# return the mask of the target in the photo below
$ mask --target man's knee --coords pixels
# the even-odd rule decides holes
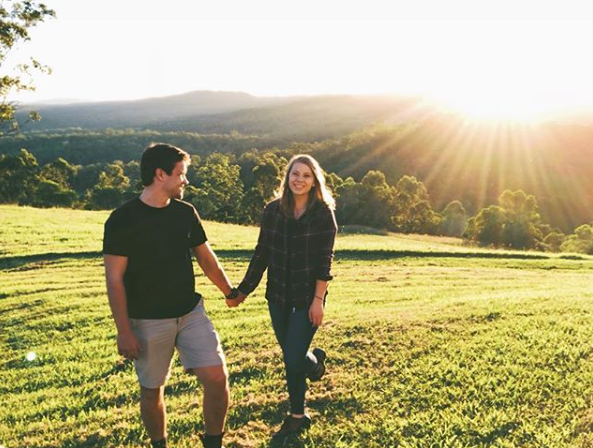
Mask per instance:
[[[162,400],[163,396],[164,386],[157,388],[147,388],[141,385],[141,391],[140,395],[142,400],[146,402],[158,402]]]
[[[202,384],[205,390],[211,389],[214,390],[223,390],[227,388],[228,382],[228,376],[226,366],[223,365],[219,366],[214,366],[190,369],[191,371],[198,379]]]

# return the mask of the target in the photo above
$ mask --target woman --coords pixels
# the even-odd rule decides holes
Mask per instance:
[[[275,436],[284,437],[292,433],[297,433],[310,427],[311,419],[305,412],[306,377],[313,381],[319,381],[325,372],[326,353],[320,348],[309,350],[314,335],[323,320],[328,281],[332,279],[330,272],[337,226],[334,214],[335,201],[326,187],[323,173],[317,161],[309,155],[297,155],[290,160],[277,197],[265,207],[257,245],[244,279],[238,287],[241,296],[249,295],[258,285],[265,270],[268,269],[266,297],[274,331],[283,353],[290,404],[290,413]]]

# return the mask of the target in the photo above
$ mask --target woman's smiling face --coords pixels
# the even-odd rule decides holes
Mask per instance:
[[[295,162],[292,167],[289,176],[289,188],[295,196],[308,195],[310,191],[314,186],[315,182],[313,172],[305,163]]]

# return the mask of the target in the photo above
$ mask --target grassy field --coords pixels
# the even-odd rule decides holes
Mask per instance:
[[[315,341],[329,352],[328,373],[322,382],[311,385],[308,404],[315,424],[306,435],[288,440],[284,447],[432,448],[449,447],[593,447],[593,259],[585,256],[564,257],[539,253],[506,252],[465,247],[457,240],[401,235],[341,235],[338,239],[335,269],[324,326]],[[43,210],[0,205],[0,446],[7,448],[44,447],[147,447],[137,407],[138,389],[132,367],[116,354],[114,328],[106,299],[101,255],[102,225],[108,213],[67,210]],[[245,305],[229,311],[220,299],[220,295],[198,275],[198,289],[206,295],[206,306],[222,338],[229,364],[232,398],[226,447],[275,447],[269,438],[288,410],[278,347],[272,337],[261,286]],[[197,433],[202,430],[200,385],[176,363],[167,389],[170,439],[175,448],[199,447]],[[241,278],[258,234],[256,228],[206,222],[206,231],[228,274],[237,283]],[[34,352],[37,358],[27,361],[28,352]]]

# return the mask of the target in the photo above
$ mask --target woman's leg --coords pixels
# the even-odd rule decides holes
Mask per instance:
[[[306,378],[307,373],[313,369],[316,365],[316,358],[308,351],[317,328],[312,325],[308,317],[308,310],[306,309],[293,311],[289,316],[284,349],[283,349],[286,372],[287,383],[290,400],[291,413],[298,415],[304,414],[305,401],[305,393],[307,389]]]
[[[289,314],[291,310],[283,308],[273,303],[268,302],[268,306],[272,324],[275,335],[278,342],[283,351],[285,343],[287,331]]]
[[[290,401],[291,414],[304,414],[305,393],[307,388],[306,381],[306,374],[316,367],[317,363],[315,356],[308,351],[317,328],[313,326],[309,320],[307,308],[300,310],[294,310],[290,308],[283,308],[269,302],[270,315],[276,337],[282,349],[286,371],[286,378]]]

